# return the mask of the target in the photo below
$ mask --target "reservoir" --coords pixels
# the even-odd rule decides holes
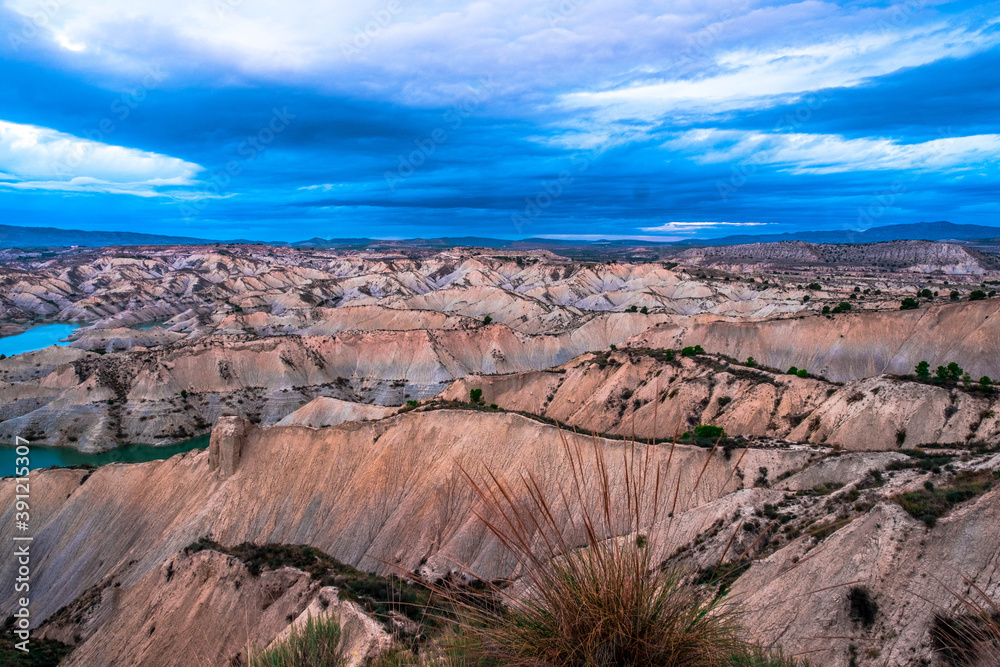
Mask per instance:
[[[37,350],[53,345],[65,345],[69,343],[63,340],[77,330],[79,326],[68,324],[50,324],[46,325],[35,326],[20,334],[0,338],[0,353],[9,356]]]
[[[30,445],[29,468],[33,470],[50,467],[66,467],[86,465],[99,466],[117,462],[137,463],[170,458],[176,454],[206,448],[209,443],[210,435],[206,434],[192,439],[171,445],[159,446],[144,444],[123,445],[108,451],[97,453],[82,453],[74,448],[34,446]],[[9,443],[5,443],[0,449],[0,477],[14,475],[16,454],[15,447]]]

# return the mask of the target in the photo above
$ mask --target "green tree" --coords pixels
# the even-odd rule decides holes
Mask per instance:
[[[992,391],[993,381],[987,376],[982,376],[979,381],[979,385],[980,389],[986,392]]]
[[[802,298],[803,303],[810,301],[810,295],[806,294],[808,295],[804,295]]]
[[[182,399],[187,399],[188,395],[188,393],[186,389],[182,389],[180,393]]]
[[[982,290],[975,290],[970,293],[969,297],[969,301],[973,301],[982,300],[986,298],[986,293]]]
[[[945,382],[949,380],[950,376],[948,369],[944,366],[939,365],[935,372],[935,380],[941,382]]]
[[[930,369],[929,363],[926,361],[920,361],[916,366],[915,371],[917,378],[925,381],[929,379],[931,374]]]
[[[799,369],[796,374],[798,377],[803,378],[807,378],[808,376],[808,371],[805,369]]]
[[[910,297],[908,297],[903,299],[901,303],[900,310],[919,309],[919,304],[917,300]]]
[[[793,366],[788,369],[787,374],[793,375],[797,375],[799,369],[797,367]]]
[[[692,357],[704,353],[703,349],[699,344],[694,346],[684,347],[681,352],[681,355],[685,357]]]
[[[483,397],[482,399],[483,391],[481,388],[474,388],[470,390],[470,402],[474,404],[479,404],[483,402]]]
[[[933,299],[933,294],[929,288],[925,288],[920,291],[919,295],[924,298],[931,300]]]
[[[695,427],[694,432],[695,437],[699,438],[718,439],[725,437],[725,432],[723,428],[719,426],[707,424],[703,424]]]
[[[952,290],[950,293],[950,300],[953,301],[958,301],[960,298],[960,293],[956,290]]]
[[[947,366],[948,373],[951,380],[956,382],[962,377],[964,370],[955,362],[950,362]]]
[[[644,314],[648,314],[649,311],[647,306],[643,306],[640,310],[640,313]]]
[[[492,318],[490,315],[486,315],[483,320],[483,326],[488,325],[492,322]]]
[[[807,285],[807,289],[814,290],[821,290],[822,288],[820,284],[815,282]]]
[[[833,313],[849,312],[852,308],[852,304],[848,302],[841,302],[830,311]]]
[[[831,310],[830,306],[823,306],[822,311],[823,314],[828,314],[832,311]]]
[[[752,368],[756,368],[758,364],[754,357],[750,356],[751,357],[748,357],[745,363],[746,366]]]

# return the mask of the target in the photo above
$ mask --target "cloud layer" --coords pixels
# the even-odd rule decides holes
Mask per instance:
[[[443,1],[367,0],[351,3],[279,3],[272,0],[93,0],[89,2],[7,0],[0,5],[0,55],[6,63],[0,94],[0,212],[14,222],[168,228],[215,237],[402,236],[434,235],[699,236],[853,226],[887,188],[894,192],[876,224],[938,219],[997,225],[1000,151],[1000,3],[710,0],[694,3],[659,0]],[[276,109],[289,117],[276,130]]]

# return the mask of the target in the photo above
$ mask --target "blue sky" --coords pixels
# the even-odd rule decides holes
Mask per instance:
[[[581,0],[280,2],[252,0],[0,0],[0,223],[270,240],[347,237],[527,236],[680,238],[872,226],[935,220],[1000,226],[1000,2],[762,2],[755,0]]]

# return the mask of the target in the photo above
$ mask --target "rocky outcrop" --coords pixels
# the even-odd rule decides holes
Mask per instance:
[[[41,635],[78,646],[63,664],[69,667],[142,665],[152,667],[186,667],[193,664],[222,666],[246,663],[246,651],[262,649],[318,598],[321,589],[306,573],[289,567],[266,571],[255,576],[235,557],[208,550],[195,553],[178,552],[132,585],[107,579],[55,616]]]
[[[221,479],[226,479],[235,473],[239,465],[251,425],[245,420],[237,416],[222,416],[212,431],[210,441],[208,453],[208,462],[209,470],[218,474]]]
[[[595,355],[589,354],[548,371],[492,376],[466,376],[442,393],[441,399],[468,401],[471,389],[481,389],[483,403],[544,416],[569,426],[596,432],[642,438],[672,438],[701,424],[722,426],[729,435],[812,443],[852,450],[882,451],[948,443],[959,447],[1000,441],[1000,409],[997,394],[957,389],[884,377],[871,378],[839,385],[813,378],[804,378],[752,368],[707,355],[665,361],[664,350],[631,348]]]

